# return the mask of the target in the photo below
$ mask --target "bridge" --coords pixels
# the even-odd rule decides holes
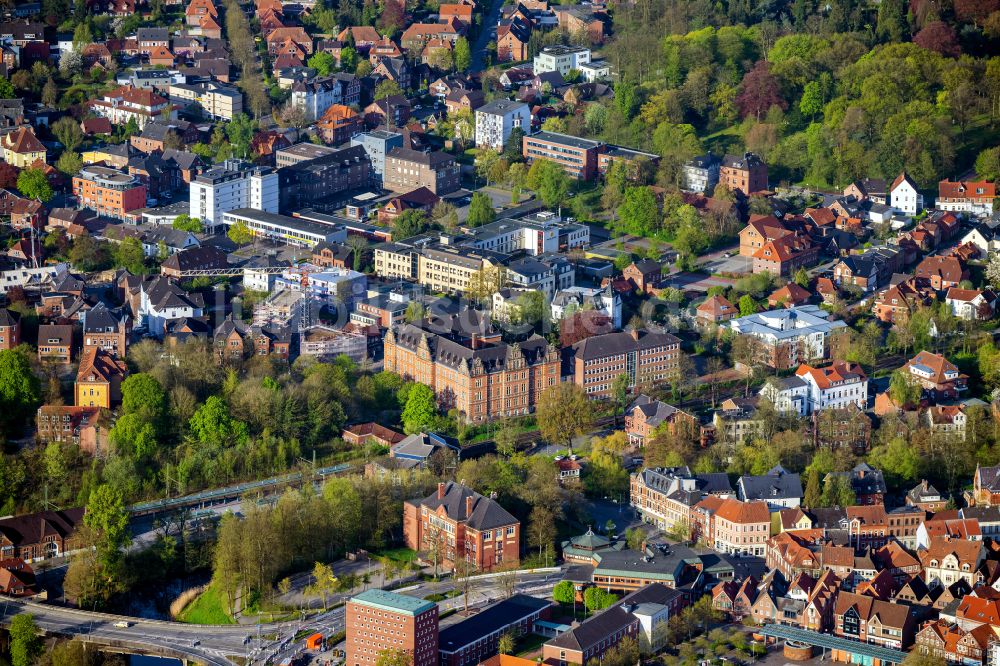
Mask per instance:
[[[327,478],[351,470],[351,465],[347,463],[320,468],[308,473],[293,473],[258,481],[253,481],[220,488],[212,489],[173,498],[165,498],[134,504],[128,508],[133,517],[154,515],[161,513],[193,508],[199,509],[218,504],[235,501],[250,493],[269,494],[286,487],[298,487],[310,481],[321,482]]]

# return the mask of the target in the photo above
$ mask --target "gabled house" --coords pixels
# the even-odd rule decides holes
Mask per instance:
[[[996,185],[990,181],[951,181],[946,179],[939,182],[939,194],[935,204],[938,209],[955,212],[963,212],[979,216],[988,216],[994,213],[994,201],[997,196]]]
[[[947,290],[946,302],[955,317],[967,320],[988,320],[994,316],[999,298],[993,290],[963,289],[953,287]]]
[[[916,610],[908,606],[895,604],[865,595],[842,591],[838,596],[834,613],[835,617],[834,634],[842,637],[895,649],[907,648],[913,641],[917,626]]]
[[[928,256],[916,267],[915,278],[926,280],[931,287],[938,291],[944,291],[954,287],[959,287],[961,282],[969,278],[969,272],[955,256]]]
[[[82,356],[75,384],[75,406],[98,407],[109,409],[121,402],[121,385],[128,371],[123,360],[117,359],[96,347],[89,347]]]
[[[888,190],[888,205],[897,210],[912,217],[916,215],[924,206],[923,196],[919,191],[916,184],[904,171],[894,180]]]
[[[798,507],[803,495],[800,474],[790,473],[778,464],[764,475],[760,476],[745,475],[740,477],[737,483],[737,497],[742,501],[765,501],[773,512],[781,509]]]
[[[963,392],[967,389],[967,376],[961,373],[957,367],[943,356],[925,351],[921,351],[901,368],[911,380],[921,385],[925,395],[934,400],[956,399]]]

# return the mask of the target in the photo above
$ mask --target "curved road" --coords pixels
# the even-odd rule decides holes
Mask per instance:
[[[46,633],[85,639],[95,643],[177,656],[210,666],[233,666],[232,656],[249,658],[248,663],[263,663],[266,658],[276,662],[282,658],[300,653],[303,649],[303,641],[294,641],[295,634],[306,635],[317,632],[330,635],[344,629],[345,608],[341,606],[304,621],[289,621],[257,625],[198,625],[114,615],[8,598],[0,598],[0,623],[6,624],[13,616],[23,613],[31,614],[39,628]],[[550,589],[561,576],[557,572],[520,575],[515,589],[519,592],[537,592]],[[490,598],[498,598],[502,595],[494,581],[482,581],[476,584],[477,606]],[[411,590],[422,596],[430,594],[429,588],[439,591],[446,589],[448,582],[414,586]],[[459,606],[462,602],[462,596],[440,602],[442,611]],[[121,621],[129,622],[129,627],[115,627]]]

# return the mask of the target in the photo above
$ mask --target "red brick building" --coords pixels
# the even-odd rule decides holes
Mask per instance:
[[[679,368],[680,340],[671,334],[633,330],[629,332],[608,333],[587,338],[574,345],[574,382],[582,387],[591,398],[607,398],[611,396],[611,386],[616,377],[622,374],[628,375],[630,388],[663,383],[670,380]]]
[[[380,653],[386,650],[399,650],[409,655],[412,666],[438,666],[438,607],[435,603],[412,597],[372,588],[349,600],[346,607],[345,629],[346,633],[346,664],[353,666],[375,666]]]
[[[415,550],[426,552],[449,568],[462,559],[469,563],[478,571],[488,571],[500,566],[515,565],[519,562],[520,538],[520,522],[493,500],[487,498],[462,485],[452,482],[441,482],[434,494],[419,500],[411,500],[404,503],[404,536],[407,546]]]
[[[21,323],[19,315],[7,309],[0,309],[0,351],[12,349],[21,343]]]
[[[768,189],[768,168],[761,158],[750,151],[740,156],[726,155],[720,168],[720,182],[734,192],[738,191],[746,195]]]

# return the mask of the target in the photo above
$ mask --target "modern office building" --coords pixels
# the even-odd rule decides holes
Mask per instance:
[[[590,180],[596,175],[598,159],[603,143],[559,133],[543,131],[523,138],[522,150],[523,157],[530,163],[537,159],[546,159],[556,163],[563,167],[567,174],[577,179]]]

